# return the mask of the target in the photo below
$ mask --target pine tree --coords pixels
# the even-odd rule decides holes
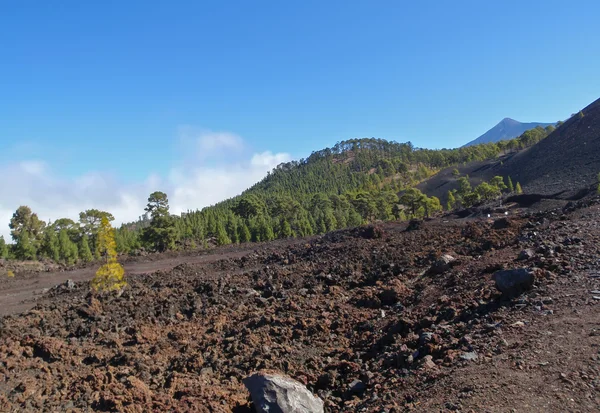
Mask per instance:
[[[289,223],[286,219],[282,217],[280,220],[279,231],[279,238],[289,238],[293,236],[294,236],[294,234],[291,227]]]
[[[114,230],[111,226],[107,217],[102,217],[97,239],[98,251],[105,261],[105,264],[100,267],[91,282],[91,285],[94,290],[107,291],[120,290],[127,285],[124,278],[124,270],[117,260],[116,243],[114,237]]]
[[[41,247],[41,252],[43,256],[53,260],[58,263],[60,259],[59,243],[58,238],[55,231],[53,227],[47,227],[44,232]]]
[[[351,227],[355,227],[359,226],[363,224],[363,219],[360,213],[354,209],[353,208],[350,212],[348,222],[348,226]]]
[[[78,247],[79,254],[79,258],[85,262],[90,262],[93,260],[93,256],[90,249],[89,244],[88,238],[87,234],[84,234],[81,238]]]
[[[167,194],[157,191],[149,195],[148,202],[145,211],[151,214],[152,218],[149,227],[145,228],[142,237],[146,244],[155,250],[161,252],[175,248],[175,242],[177,239],[177,233],[174,220],[170,215]]]
[[[0,259],[4,259],[7,258],[8,254],[8,246],[5,241],[3,236],[0,236]]]
[[[64,263],[68,265],[72,265],[77,261],[78,255],[77,247],[70,239],[66,230],[62,229],[59,233],[58,240],[60,260]]]
[[[270,241],[275,239],[273,229],[270,223],[262,216],[260,216],[257,221],[257,228],[256,226],[257,233],[257,237],[261,242]]]
[[[510,193],[513,193],[515,189],[513,185],[513,184],[512,180],[510,176],[508,176],[508,189]]]
[[[228,236],[232,243],[236,244],[239,243],[238,230],[238,224],[235,216],[231,214],[230,216],[229,214],[226,224],[226,232]]]
[[[221,246],[222,245],[226,245],[231,244],[231,241],[227,234],[227,233],[223,225],[219,220],[217,223],[216,232],[217,244]]]
[[[238,238],[240,243],[250,242],[252,237],[249,229],[245,222],[242,219],[242,221],[238,227]]]
[[[516,187],[515,189],[517,194],[522,194],[523,192],[522,188],[519,182],[517,182]]]
[[[448,195],[447,210],[450,211],[454,209],[456,203],[456,199],[453,191],[448,191]]]
[[[36,259],[37,250],[31,240],[28,231],[20,231],[17,240],[15,247],[15,258],[23,260],[32,260]]]

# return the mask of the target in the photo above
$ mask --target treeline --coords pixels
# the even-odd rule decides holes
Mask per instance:
[[[78,223],[66,217],[52,222],[45,223],[27,206],[21,206],[15,212],[10,221],[11,236],[14,242],[8,245],[0,235],[0,258],[14,258],[23,260],[46,259],[70,265],[80,261],[88,262],[100,257],[101,248],[97,241],[100,226],[103,216],[110,221],[114,220],[113,216],[108,212],[91,209],[80,213]]]
[[[240,195],[210,207],[173,216],[169,212],[167,193],[157,192],[150,195],[147,207],[138,221],[122,225],[114,234],[118,253],[134,253],[140,251],[158,251],[235,243],[267,241],[284,238],[313,235],[379,220],[401,220],[428,216],[443,209],[439,200],[421,193],[414,186],[444,167],[495,158],[502,153],[532,145],[546,136],[554,129],[537,127],[512,140],[453,149],[432,150],[414,148],[411,143],[399,143],[376,139],[356,139],[340,142],[333,147],[312,153],[307,159],[280,164],[263,179]],[[21,206],[10,221],[12,244],[8,244],[0,236],[0,258],[47,259],[67,264],[98,259],[97,235],[102,218],[115,219],[109,212],[92,209],[80,213],[78,222],[65,218],[45,224],[28,206]],[[498,194],[504,190],[498,181],[472,189],[461,180],[461,189],[449,195],[449,207],[468,206]]]

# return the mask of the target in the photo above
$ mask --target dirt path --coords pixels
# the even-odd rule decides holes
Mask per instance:
[[[42,294],[49,289],[70,280],[76,282],[89,280],[95,275],[96,267],[88,267],[88,268],[66,271],[37,273],[28,277],[21,278],[17,277],[9,282],[0,286],[0,316],[18,313],[29,310],[42,300]],[[154,261],[132,262],[125,263],[124,266],[127,276],[133,276],[162,270],[167,271],[183,263],[194,264],[208,263],[226,259],[239,258],[253,251],[255,246],[231,250],[233,249],[217,250],[208,254],[199,255],[162,258]]]

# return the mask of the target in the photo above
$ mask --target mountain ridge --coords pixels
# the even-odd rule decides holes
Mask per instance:
[[[521,122],[511,118],[506,117],[497,124],[482,135],[462,146],[465,147],[485,143],[494,143],[499,141],[512,139],[519,136],[526,131],[540,126],[544,128],[556,125],[556,123],[530,122]]]

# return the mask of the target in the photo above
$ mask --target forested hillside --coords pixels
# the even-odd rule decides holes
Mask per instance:
[[[428,216],[443,209],[438,198],[422,194],[415,186],[441,169],[449,166],[495,158],[502,154],[530,146],[542,139],[551,131],[551,127],[534,129],[513,140],[452,149],[432,150],[414,148],[411,143],[399,143],[376,139],[355,139],[341,142],[332,147],[312,153],[308,158],[279,165],[262,180],[238,196],[209,207],[175,216],[169,213],[168,195],[161,192],[150,194],[148,206],[137,222],[125,224],[115,231],[118,253],[136,253],[142,251],[160,251],[235,243],[268,241],[273,239],[312,235],[380,220],[399,220]],[[81,212],[79,222],[64,218],[51,223],[42,221],[28,206],[22,206],[14,214],[10,224],[14,244],[8,244],[0,236],[0,258],[32,259],[47,259],[67,264],[99,258],[96,241],[100,220],[104,215],[112,222],[113,216],[107,211],[90,210]]]

